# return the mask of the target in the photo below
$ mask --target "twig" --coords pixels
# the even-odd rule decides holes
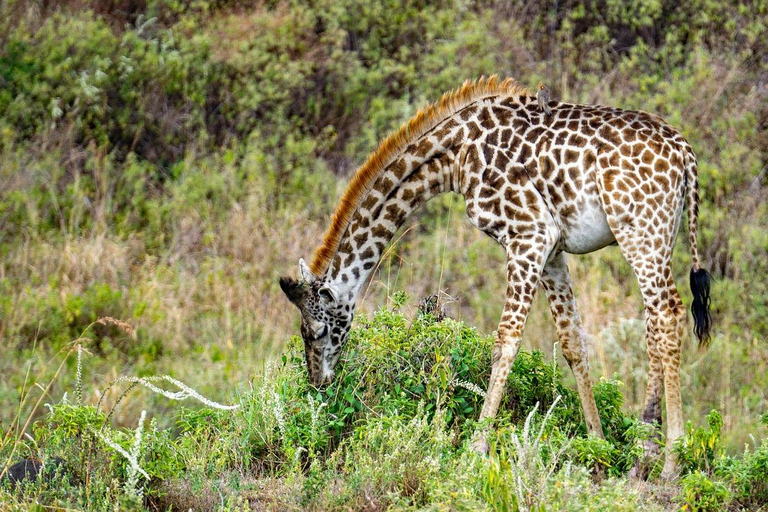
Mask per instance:
[[[19,444],[31,422],[42,401],[63,367],[65,363],[77,345],[73,342],[61,362],[54,375],[47,384],[29,415],[19,434],[14,442],[14,445],[3,469],[0,473],[0,481],[5,476],[10,466]]]

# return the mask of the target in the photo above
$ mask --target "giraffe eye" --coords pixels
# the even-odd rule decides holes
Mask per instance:
[[[305,338],[305,342],[310,342],[308,343],[314,342],[321,339],[327,335],[329,330],[329,328],[327,324],[322,324],[323,326],[319,334],[315,334],[311,336]]]

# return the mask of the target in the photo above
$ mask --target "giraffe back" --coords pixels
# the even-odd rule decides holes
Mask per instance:
[[[540,210],[544,209],[559,231],[560,249],[575,253],[591,252],[615,241],[614,230],[620,223],[645,218],[648,223],[669,225],[676,232],[684,196],[686,154],[691,149],[680,133],[657,116],[647,113],[600,106],[553,103],[552,114],[546,116],[532,96],[516,100],[499,97],[481,101],[461,113],[466,119],[468,146],[460,191],[468,200],[468,214],[475,224],[503,243],[507,231],[515,232],[541,220]]]

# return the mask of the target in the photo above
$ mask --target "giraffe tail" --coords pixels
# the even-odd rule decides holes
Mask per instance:
[[[698,171],[696,158],[691,149],[687,147],[685,153],[689,231],[689,242],[692,259],[692,268],[690,274],[690,285],[693,297],[691,309],[694,321],[694,331],[699,341],[700,346],[707,346],[710,340],[711,317],[710,312],[710,291],[711,275],[705,270],[701,269],[697,245],[698,225],[698,205],[699,201],[698,180]]]

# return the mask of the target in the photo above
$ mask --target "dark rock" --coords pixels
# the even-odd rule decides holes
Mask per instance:
[[[44,466],[42,461],[38,459],[28,458],[23,459],[10,467],[6,473],[6,477],[11,484],[15,485],[24,481],[35,481],[42,475],[43,478],[50,478],[55,475],[58,470],[64,470],[64,460],[59,457],[54,457],[48,461]]]

